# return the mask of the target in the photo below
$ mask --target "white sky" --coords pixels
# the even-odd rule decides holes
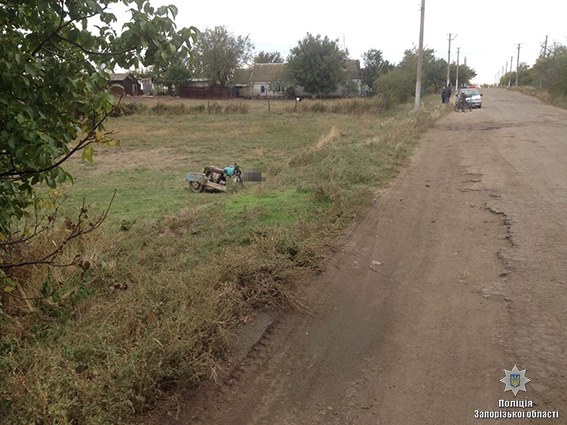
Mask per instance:
[[[179,26],[195,26],[201,30],[224,24],[234,35],[249,35],[257,50],[278,51],[286,58],[290,51],[307,32],[338,39],[343,47],[343,39],[352,59],[361,59],[363,53],[372,48],[381,49],[386,60],[396,63],[401,60],[404,50],[418,44],[421,0],[387,0],[340,2],[313,0],[293,0],[270,2],[255,0],[241,2],[218,0],[211,2],[179,0],[152,0],[153,5],[174,4],[180,9],[176,21]],[[538,56],[547,34],[550,45],[554,40],[567,45],[567,0],[426,0],[424,46],[435,50],[437,57],[447,59],[449,33],[458,34],[451,46],[451,61],[456,60],[457,47],[460,47],[460,63],[467,57],[467,64],[477,70],[477,83],[493,83],[512,55],[516,64],[517,44],[521,42],[520,61],[532,66]]]

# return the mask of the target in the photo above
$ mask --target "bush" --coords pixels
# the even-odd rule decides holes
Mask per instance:
[[[407,102],[413,95],[415,91],[415,76],[410,74],[404,69],[397,68],[389,72],[378,77],[374,85],[374,90],[387,104],[398,104]]]

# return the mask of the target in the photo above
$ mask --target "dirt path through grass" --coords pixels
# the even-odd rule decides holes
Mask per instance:
[[[307,297],[313,315],[296,314],[275,320],[275,324],[232,375],[223,383],[204,389],[198,396],[181,404],[179,411],[159,418],[155,423],[210,424],[360,424],[474,424],[474,411],[498,411],[498,401],[516,399],[499,381],[507,368],[527,369],[527,393],[520,392],[516,398],[533,400],[535,410],[567,410],[565,381],[567,309],[565,248],[567,244],[565,145],[567,114],[522,95],[496,89],[485,93],[483,110],[449,115],[428,132],[412,164],[383,192],[364,220],[352,229],[338,245],[337,252],[328,259],[326,271],[311,286]]]

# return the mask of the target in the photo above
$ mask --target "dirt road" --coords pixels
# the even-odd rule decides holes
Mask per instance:
[[[483,108],[469,113],[451,113],[427,133],[412,163],[378,198],[368,216],[347,234],[332,257],[325,272],[306,295],[314,315],[296,314],[274,324],[240,367],[224,384],[210,390],[167,420],[171,423],[198,424],[270,425],[329,424],[386,424],[423,425],[492,423],[567,423],[567,146],[567,111],[556,109],[521,94],[495,89],[485,91]],[[560,420],[474,420],[475,411],[496,411],[500,400],[533,400],[533,410],[560,411]],[[526,369],[527,392],[504,392],[504,370],[513,368]]]

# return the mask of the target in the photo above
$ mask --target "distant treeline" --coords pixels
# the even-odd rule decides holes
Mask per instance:
[[[532,67],[525,64],[520,64],[518,71],[518,85],[523,86],[531,86],[543,91],[548,91],[552,98],[561,99],[567,97],[567,46],[557,44],[540,56],[540,57]],[[515,85],[516,79],[516,72],[508,72],[501,77],[500,82],[500,86]]]

